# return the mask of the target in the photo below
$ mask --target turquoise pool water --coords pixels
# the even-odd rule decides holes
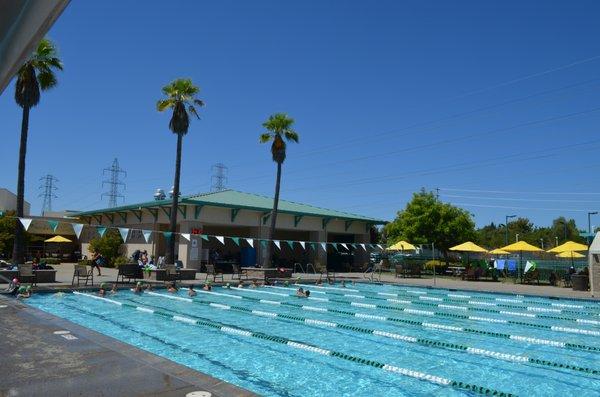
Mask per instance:
[[[460,396],[487,393],[539,396],[598,396],[600,392],[600,303],[594,302],[381,285],[360,284],[344,287],[338,286],[309,286],[311,299],[294,297],[295,287],[267,287],[256,289],[215,288],[212,293],[198,291],[198,296],[190,300],[183,289],[176,295],[159,290],[139,295],[124,290],[103,299],[91,294],[38,294],[27,300],[28,304],[192,368],[266,396]]]

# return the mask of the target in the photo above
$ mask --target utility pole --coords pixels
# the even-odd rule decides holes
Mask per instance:
[[[542,237],[540,240],[542,250],[544,250],[544,240]]]
[[[591,226],[591,215],[595,215],[598,214],[598,211],[594,211],[592,212],[588,212],[588,234],[592,235],[590,234],[592,233]]]
[[[228,167],[221,163],[216,163],[211,168],[212,172],[211,181],[211,192],[217,192],[222,191],[227,189],[226,185],[228,180],[227,175],[228,171]]]
[[[108,191],[101,194],[101,198],[107,196],[109,200],[109,207],[117,207],[117,198],[122,198],[124,201],[124,196],[121,192],[121,188],[125,191],[126,185],[121,180],[121,176],[126,177],[126,172],[120,168],[119,163],[117,158],[115,158],[111,166],[103,169],[103,175],[106,175],[108,172],[108,179],[102,180],[102,187],[108,184]]]
[[[42,216],[44,213],[52,211],[52,199],[58,197],[54,194],[57,189],[55,184],[59,180],[50,174],[48,174],[40,178],[40,184],[39,189],[43,191],[38,194],[38,197],[43,197],[42,212]]]

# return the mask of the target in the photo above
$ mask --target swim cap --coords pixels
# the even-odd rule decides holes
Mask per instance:
[[[107,286],[106,283],[101,283],[100,288],[102,289],[106,289]]]
[[[32,287],[31,286],[27,286],[26,289],[26,291],[31,291]]]
[[[209,280],[205,283],[209,285],[213,283]]]
[[[138,281],[136,285],[138,286],[142,286],[142,282],[140,282]]]
[[[286,280],[284,283],[285,286],[288,286],[289,284],[288,280],[287,282]]]
[[[22,286],[20,287],[19,287],[18,291],[19,293],[23,293],[26,292],[26,287]]]
[[[230,285],[230,283],[226,283],[226,287],[229,287]]]
[[[13,284],[18,284],[19,282],[20,281],[16,278],[15,277],[12,281]]]

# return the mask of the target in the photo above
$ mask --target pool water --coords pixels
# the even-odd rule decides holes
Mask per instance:
[[[370,284],[303,286],[312,292],[309,299],[295,297],[296,286],[265,287],[256,289],[214,288],[212,292],[197,291],[199,295],[190,300],[184,288],[174,295],[162,289],[137,295],[127,290],[101,298],[91,293],[38,294],[27,300],[30,305],[194,369],[265,396],[458,396],[482,394],[494,395],[553,396],[575,395],[579,397],[600,395],[600,303],[595,302]]]

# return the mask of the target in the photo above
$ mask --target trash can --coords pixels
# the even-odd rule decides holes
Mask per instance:
[[[572,289],[578,291],[586,291],[590,288],[588,288],[589,284],[589,276],[587,275],[582,275],[574,274],[571,276],[572,284]]]

